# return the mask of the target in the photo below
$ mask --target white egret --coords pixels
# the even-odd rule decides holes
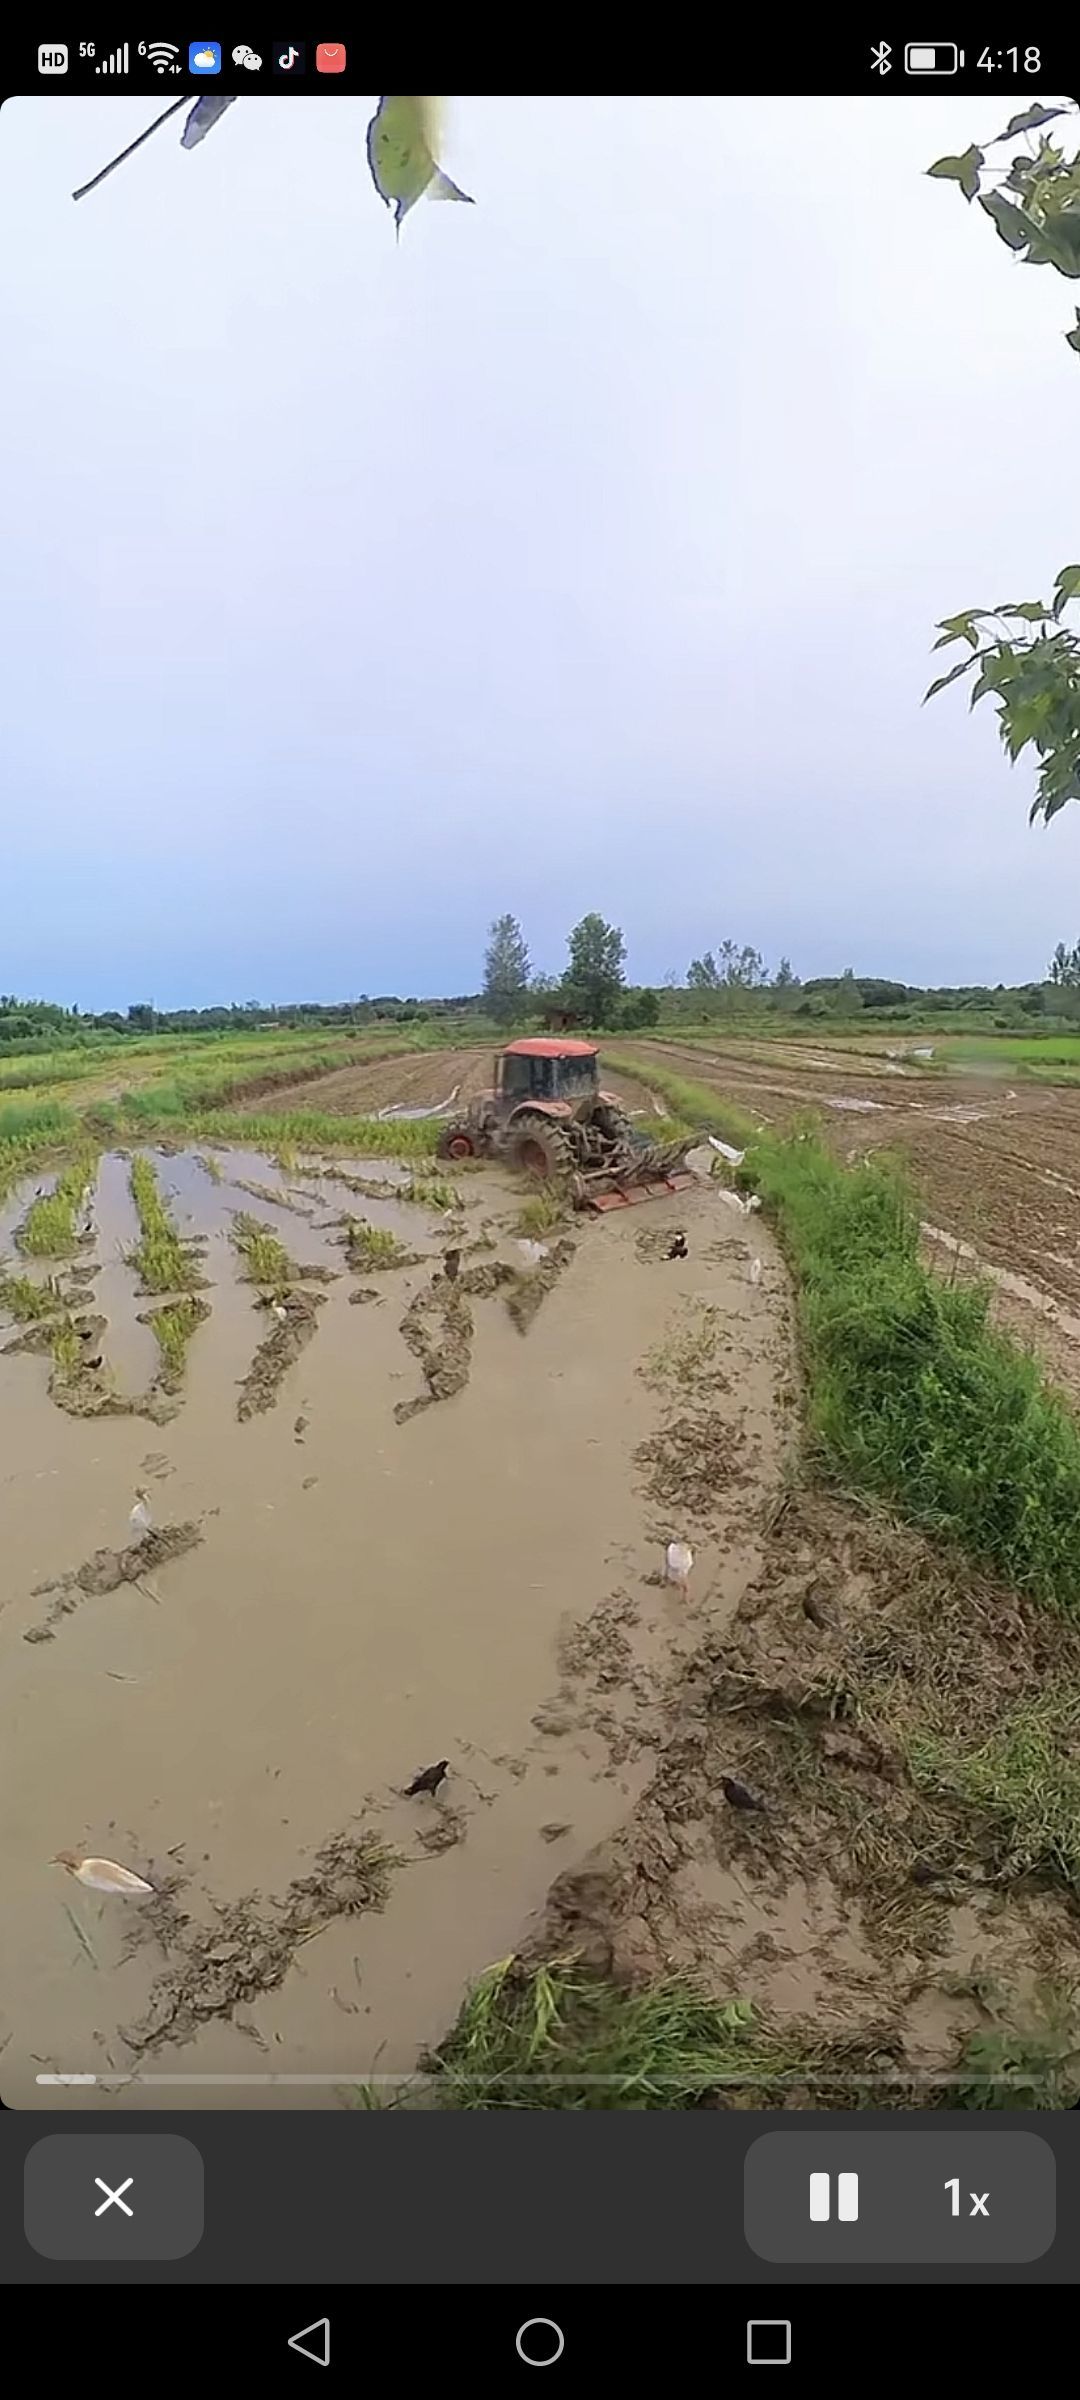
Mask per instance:
[[[88,1888],[101,1893],[131,1897],[153,1896],[155,1886],[112,1860],[92,1856],[81,1858],[74,1852],[63,1850],[54,1856],[52,1862],[62,1865],[75,1879]]]
[[[667,1544],[665,1556],[665,1580],[676,1587],[685,1595],[688,1589],[689,1578],[694,1562],[694,1554],[688,1542],[681,1540],[673,1540]]]
[[[130,1512],[129,1523],[132,1538],[137,1541],[141,1540],[153,1530],[153,1522],[148,1493],[140,1487],[136,1490],[135,1503]]]
[[[545,1244],[528,1238],[520,1238],[517,1243],[519,1251],[531,1266],[539,1266],[548,1255],[548,1249]]]

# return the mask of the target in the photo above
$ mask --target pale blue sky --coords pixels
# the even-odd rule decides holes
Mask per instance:
[[[1063,342],[1073,291],[1058,277],[1016,267],[982,216],[921,172],[932,157],[997,131],[1017,103],[989,93],[976,100],[456,99],[444,159],[477,207],[418,207],[396,242],[365,168],[371,101],[242,98],[197,151],[180,151],[177,120],[77,207],[69,194],[153,117],[153,100],[60,98],[15,100],[0,112],[2,573],[0,987],[97,1005],[475,989],[487,922],[504,907],[521,915],[537,966],[561,967],[567,927],[594,906],[624,925],[633,977],[655,981],[728,933],[811,975],[846,965],[922,980],[1021,979],[1080,931],[1080,812],[1030,831],[1031,770],[1004,764],[991,715],[950,694],[921,712],[934,620],[955,607],[1043,594],[1080,545],[1075,499],[1080,363]]]

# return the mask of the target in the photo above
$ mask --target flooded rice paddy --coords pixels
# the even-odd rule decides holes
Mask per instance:
[[[101,1161],[87,1230],[66,1262],[19,1255],[18,1232],[44,1178],[31,1178],[0,1207],[0,1270],[48,1290],[82,1348],[61,1373],[53,1349],[12,1347],[26,1331],[0,1293],[0,1506],[5,1978],[0,2010],[0,2081],[12,2106],[341,2105],[365,2078],[406,2076],[453,2019],[468,1981],[520,1941],[553,1880],[620,1824],[650,1776],[664,1682],[706,1629],[723,1630],[760,1565],[761,1504],[779,1473],[791,1364],[785,1283],[760,1223],[736,1231],[709,1183],[652,1207],[574,1223],[539,1262],[519,1250],[520,1189],[492,1168],[461,1175],[449,1209],[388,1162],[305,1160],[288,1170],[254,1150],[147,1150],[163,1202],[203,1282],[182,1365],[169,1383],[149,1316],[179,1296],[140,1288],[128,1156]],[[148,1902],[96,1895],[52,1863],[61,1849],[119,1861],[156,1887]],[[697,1554],[689,1599],[660,1582],[663,1545],[689,1537]],[[445,1757],[450,1769],[437,1795],[402,1796],[418,1769]],[[674,1227],[686,1228],[689,1258],[664,1257]],[[72,2090],[37,2080],[67,2073],[99,2078]],[[137,1491],[147,1494],[148,1532],[129,1523]]]

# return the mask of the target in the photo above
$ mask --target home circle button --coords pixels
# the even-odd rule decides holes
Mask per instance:
[[[556,2363],[562,2356],[565,2348],[565,2337],[560,2327],[552,2320],[542,2317],[535,2317],[522,2324],[518,2330],[515,2341],[517,2353],[524,2363],[533,2366],[545,2366]]]

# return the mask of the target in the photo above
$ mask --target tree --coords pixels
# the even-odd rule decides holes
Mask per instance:
[[[779,991],[797,988],[799,980],[795,974],[788,958],[781,957],[773,979],[773,986],[775,990]]]
[[[734,1012],[741,997],[761,987],[767,979],[764,958],[751,945],[739,946],[729,938],[720,943],[718,958],[710,949],[701,957],[691,961],[687,971],[687,985],[705,996],[718,994],[729,1010]]]
[[[760,988],[767,978],[764,958],[752,946],[744,945],[740,948],[730,939],[722,942],[720,955],[723,988],[732,997]]]
[[[907,985],[892,979],[861,976],[856,979],[858,992],[863,1006],[875,1010],[892,1008],[904,1005],[912,996]]]
[[[1080,942],[1075,943],[1070,951],[1063,942],[1058,942],[1048,969],[1048,980],[1058,987],[1074,989],[1080,986]]]
[[[624,984],[625,941],[620,929],[607,923],[597,912],[585,916],[568,936],[568,963],[564,984],[568,1004],[588,1024],[598,1028],[614,1016]]]
[[[520,925],[512,914],[506,913],[491,924],[484,964],[484,1000],[488,1013],[501,1025],[511,1024],[526,1014],[529,982],[529,955]]]
[[[623,1029],[631,1030],[655,1026],[660,1020],[660,1006],[657,994],[652,988],[644,987],[628,994],[622,1010],[620,1022]]]
[[[1059,570],[1051,603],[1028,599],[988,609],[971,607],[939,621],[937,650],[963,641],[970,653],[929,686],[927,700],[977,667],[970,705],[989,695],[995,703],[1001,740],[1011,762],[1032,745],[1040,761],[1029,823],[1041,816],[1046,824],[1070,801],[1080,799],[1080,636],[1061,620],[1080,596],[1080,563]],[[957,182],[967,203],[976,199],[1007,247],[1026,264],[1049,265],[1069,280],[1080,280],[1080,151],[1071,156],[1043,128],[1073,111],[1069,107],[1035,104],[1011,119],[1004,132],[990,142],[938,160],[927,170],[931,176]],[[987,166],[986,152],[1024,136],[1029,147],[1013,155],[1007,173]],[[1080,308],[1075,309],[1075,326],[1063,337],[1074,352],[1080,353]]]
[[[852,969],[849,965],[835,981],[828,996],[831,1009],[838,1015],[846,1016],[859,1010],[863,1005],[863,996]]]

